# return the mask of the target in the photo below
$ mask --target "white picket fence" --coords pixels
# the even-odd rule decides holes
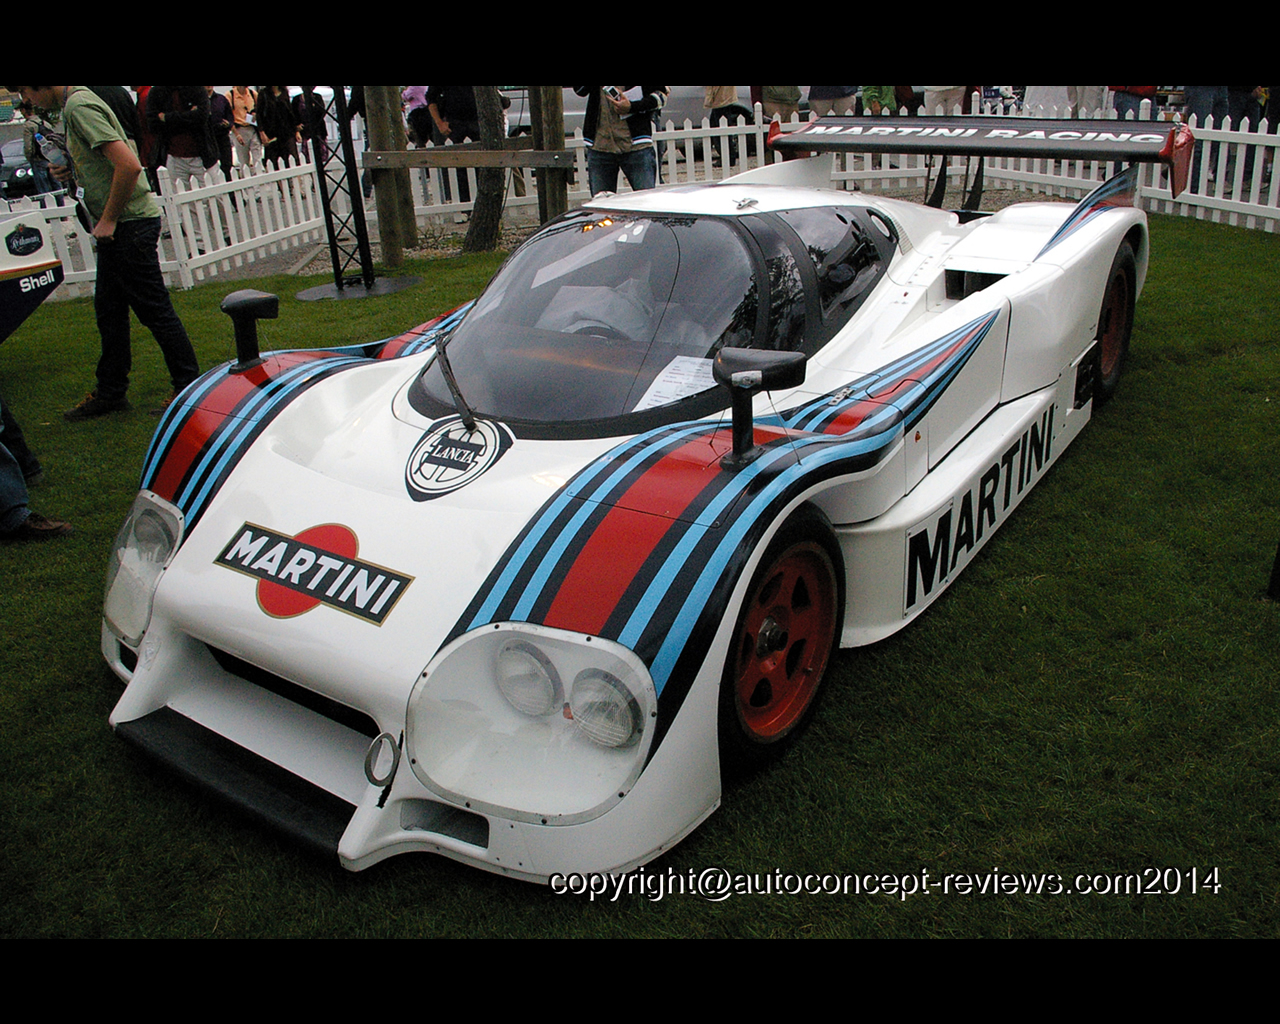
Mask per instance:
[[[220,171],[205,174],[205,182],[173,180],[165,167],[158,170],[164,214],[176,250],[174,263],[182,287],[189,288],[208,277],[303,244],[322,241],[325,232],[319,187],[310,161],[246,174],[239,167],[233,168],[232,179],[224,179]]]
[[[159,171],[165,235],[162,245],[162,268],[171,286],[188,287],[292,248],[322,243],[325,236],[318,186],[311,163],[243,175],[238,167],[228,181],[216,170],[200,182],[173,182],[164,168]],[[1228,121],[1221,127],[1196,127],[1199,188],[1172,197],[1165,172],[1153,165],[1142,168],[1138,199],[1147,210],[1275,232],[1280,221],[1280,172],[1265,176],[1280,157],[1280,136],[1267,134],[1265,121],[1259,131],[1235,130]],[[655,135],[661,147],[664,183],[715,182],[775,158],[765,150],[768,127],[757,105],[755,125],[669,124]],[[1100,162],[987,157],[984,187],[1078,200],[1119,168]],[[59,298],[92,293],[95,265],[90,237],[77,224],[72,205],[58,206],[52,196],[7,204],[44,220],[67,277]],[[832,187],[876,192],[923,189],[931,165],[923,156],[862,155],[832,156]],[[416,213],[422,225],[451,222],[470,210],[471,202],[461,202],[460,175],[467,178],[471,197],[477,195],[474,170],[411,171]],[[536,183],[532,172],[507,172],[506,210],[536,215]],[[575,158],[569,201],[577,204],[589,198],[585,147],[579,131],[565,143]],[[961,188],[971,170],[964,159],[949,161],[949,184]]]
[[[325,232],[317,181],[310,162],[244,174],[238,166],[227,180],[218,169],[206,173],[202,182],[194,178],[185,182],[175,181],[164,167],[159,169],[163,231],[160,249],[162,271],[170,287],[190,288],[210,278],[301,245],[323,241]],[[73,203],[62,195],[19,199],[8,203],[9,212],[20,212],[42,221],[65,271],[64,285],[54,294],[58,299],[92,295],[96,271],[92,236],[78,224]]]

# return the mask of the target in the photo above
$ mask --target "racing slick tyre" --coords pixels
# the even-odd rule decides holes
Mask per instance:
[[[1136,262],[1131,244],[1126,240],[1119,247],[1110,270],[1099,319],[1098,335],[1099,343],[1099,357],[1094,394],[1095,408],[1104,405],[1115,393],[1127,354],[1133,322],[1136,293]]]
[[[790,517],[770,543],[750,583],[732,636],[720,693],[719,720],[720,759],[723,770],[730,776],[749,773],[777,757],[798,735],[814,709],[816,697],[838,642],[843,605],[843,571],[840,550],[825,515],[806,505]]]

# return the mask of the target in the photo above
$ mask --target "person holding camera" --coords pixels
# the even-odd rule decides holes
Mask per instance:
[[[575,93],[587,99],[583,130],[584,142],[588,149],[588,171],[591,194],[616,191],[619,171],[623,173],[633,190],[653,188],[657,182],[657,156],[653,135],[655,118],[665,103],[669,90],[667,86],[574,86]]]

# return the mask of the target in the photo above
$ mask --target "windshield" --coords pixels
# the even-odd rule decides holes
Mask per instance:
[[[751,257],[733,227],[711,218],[628,215],[581,211],[553,224],[525,244],[504,266],[448,341],[448,356],[461,391],[475,413],[508,421],[551,423],[609,419],[659,409],[715,388],[711,373],[712,356],[723,345],[750,347],[757,328],[758,302]],[[452,410],[452,398],[435,360],[420,378],[422,392],[433,404]]]

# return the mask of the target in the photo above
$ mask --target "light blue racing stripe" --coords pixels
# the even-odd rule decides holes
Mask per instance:
[[[806,455],[804,459],[781,473],[762,490],[729,529],[687,596],[650,668],[656,691],[660,694],[666,683],[717,583],[722,576],[730,558],[740,545],[747,531],[757,520],[770,502],[796,478],[820,466],[874,449],[882,437],[868,439],[866,444],[836,441]]]
[[[885,447],[902,435],[896,427],[859,441],[849,441],[838,435],[816,435],[779,448],[740,472],[733,483],[745,485],[771,463],[801,448],[805,449],[794,466],[784,470],[775,481],[770,481],[728,530],[695,585],[694,592],[700,593],[703,606],[745,532],[759,515],[759,510],[776,496],[778,490],[797,474],[806,473],[834,459],[853,458]],[[743,486],[726,487],[706,511],[706,519],[699,517],[697,534],[692,528],[686,533],[649,586],[619,636],[618,642],[633,649],[698,542],[723,508],[742,493]],[[684,633],[671,654],[670,664],[659,672],[657,658],[650,671],[659,693],[696,622],[697,614],[682,627],[682,622],[694,598],[690,596],[686,600],[659,653],[669,650],[676,631],[683,627]]]
[[[669,592],[675,578],[686,563],[694,548],[720,513],[737,498],[753,479],[779,459],[792,455],[800,444],[790,443],[766,452],[736,474],[705,508],[693,525],[686,531],[652,579],[618,636],[618,642],[632,650],[652,618],[663,597]]]
[[[1093,216],[1115,207],[1107,202],[1116,196],[1132,192],[1136,187],[1138,168],[1136,164],[1114,176],[1085,197],[1076,207],[1035,258],[1039,259],[1048,251],[1074,232]]]
[[[634,454],[593,491],[591,495],[583,499],[583,503],[546,553],[515,606],[511,617],[518,621],[528,615],[558,563],[565,550],[601,501],[641,463],[654,453],[674,446],[690,435],[716,429],[716,423],[700,422],[694,426],[668,434],[656,443],[648,445]]]
[[[225,468],[240,455],[244,442],[256,428],[267,413],[291,400],[298,387],[319,371],[331,371],[368,362],[362,358],[339,358],[330,360],[311,361],[293,368],[274,380],[243,414],[227,418],[241,420],[243,425],[237,430],[227,432],[190,475],[188,484],[175,500],[175,504],[185,509],[189,501],[192,513],[202,508]],[[190,488],[203,477],[204,482],[193,495]]]
[[[189,415],[209,392],[225,379],[225,375],[210,373],[206,379],[199,380],[182,394],[169,408],[154,436],[145,458],[141,478],[144,483],[152,478],[157,471],[174,437],[184,425]]]
[[[650,669],[657,692],[661,692],[726,566],[747,532],[773,500],[798,477],[830,463],[873,451],[897,438],[897,430],[891,434],[886,431],[859,441],[847,441],[840,435],[817,435],[827,442],[815,451],[805,453],[796,464],[783,470],[776,479],[770,481],[731,525],[684,601]],[[927,390],[935,395],[940,393],[967,361],[967,355],[984,339],[996,317],[994,312],[974,339],[930,377],[937,377],[940,371],[943,378]],[[627,627],[628,635],[635,626],[635,639],[619,641],[629,646],[633,645],[657,607],[655,600],[641,623],[634,614]],[[669,562],[662,569],[668,585],[683,563],[683,559],[668,573]],[[929,402],[916,405],[916,415],[929,407]],[[642,603],[648,602],[651,593],[647,592]]]
[[[416,339],[407,343],[397,358],[417,354],[429,348],[434,347],[436,337],[442,332],[452,329],[466,314],[474,305],[476,300],[471,300],[425,332]]]
[[[669,440],[672,435],[664,433],[670,428],[660,427],[639,436],[600,457],[556,497],[524,539],[503,570],[491,591],[466,628],[469,630],[488,623],[519,573],[545,534],[565,508],[591,481],[607,471],[611,462],[623,451],[636,445],[644,445],[659,434],[663,435],[658,444],[649,446],[627,463],[628,467],[641,460],[652,450]],[[685,436],[708,426],[700,421],[682,432],[680,436]]]
[[[848,386],[852,387],[865,380],[866,382],[835,405],[831,405],[829,395],[811,402],[798,411],[788,414],[788,422],[793,425],[801,423],[807,418],[822,417],[825,410],[827,420],[835,419],[846,409],[863,401],[870,400],[868,393],[873,386],[879,389],[890,389],[910,377],[911,373],[930,361],[980,324],[984,317],[979,317],[936,340],[870,373],[854,379]],[[994,317],[995,312],[984,316]]]
[[[192,489],[198,487],[198,482],[215,463],[221,465],[220,460],[225,461],[220,453],[234,445],[235,429],[229,425],[235,422],[248,420],[253,425],[262,410],[269,407],[277,395],[288,389],[293,379],[314,370],[323,363],[319,361],[309,361],[290,368],[278,377],[272,378],[264,388],[256,389],[241,399],[241,410],[226,414],[220,424],[217,439],[212,446],[189,471],[187,484],[175,497],[175,503],[181,506],[192,497]]]

